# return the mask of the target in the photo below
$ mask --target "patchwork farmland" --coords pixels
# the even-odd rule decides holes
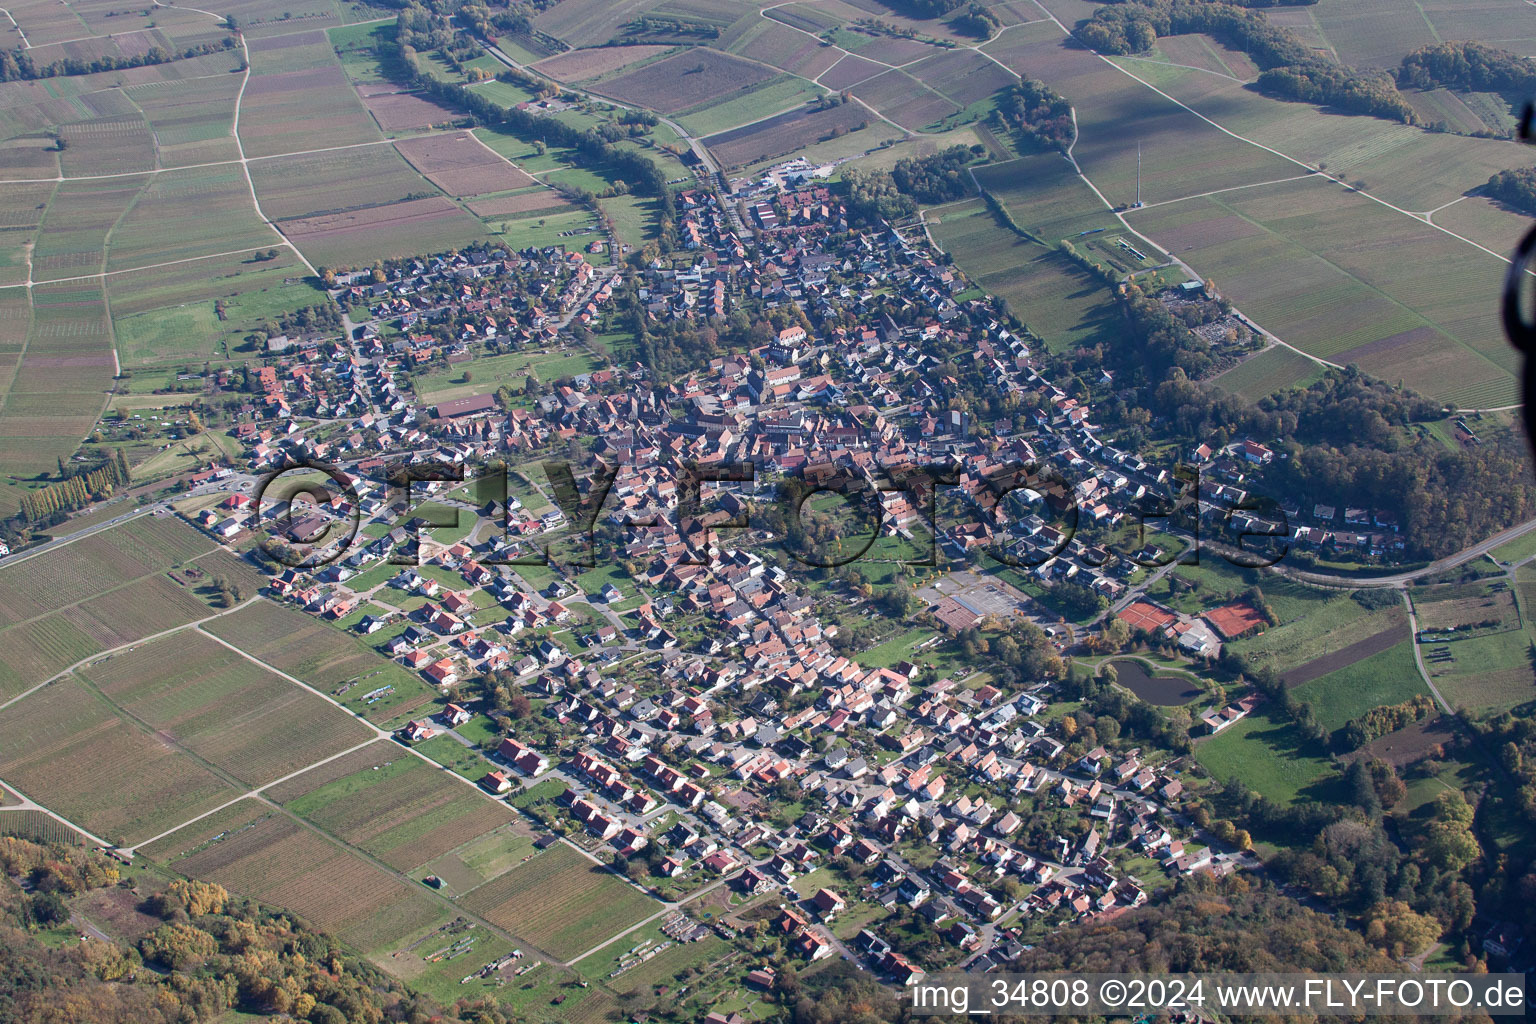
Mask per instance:
[[[570,958],[601,943],[604,937],[641,921],[662,908],[659,903],[610,871],[562,842],[464,895],[461,905],[495,923],[515,929],[532,942],[558,956]]]

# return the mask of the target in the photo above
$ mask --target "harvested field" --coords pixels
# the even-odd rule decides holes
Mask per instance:
[[[810,106],[705,138],[704,142],[721,162],[730,167],[738,167],[760,160],[775,157],[859,128],[870,120],[868,113],[857,104],[843,104],[829,109],[819,110]]]
[[[821,40],[765,18],[725,48],[731,52],[772,65],[784,71],[814,80],[838,62],[844,55],[838,48],[827,45]]]
[[[850,91],[861,100],[878,110],[887,117],[910,130],[921,129],[959,111],[959,105],[936,93],[905,72],[892,70],[853,87]]]
[[[371,733],[351,716],[210,639],[195,633],[182,633],[156,641],[82,670],[82,674],[124,711],[248,785],[261,786],[367,739]]]
[[[157,851],[192,850],[186,855],[168,860],[179,873],[220,884],[234,893],[277,905],[300,915],[311,924],[366,949],[383,947],[402,935],[428,927],[445,913],[430,899],[310,829],[270,809],[243,802],[209,823],[200,822],[155,845]],[[376,927],[387,920],[394,923],[387,931]]]
[[[461,115],[420,95],[396,91],[371,96],[361,101],[383,131],[388,132],[418,129],[451,122]]]
[[[840,60],[821,76],[820,83],[828,88],[840,91],[885,73],[889,69],[878,63],[850,54]]]
[[[398,870],[410,871],[479,836],[514,820],[515,814],[507,805],[456,781],[414,755],[398,750],[387,765],[372,764],[323,784],[285,803],[286,808]]]
[[[552,210],[569,207],[570,203],[559,193],[552,189],[540,188],[512,196],[482,199],[469,203],[471,211],[478,216],[489,218],[498,217],[518,216],[542,210]]]
[[[1437,748],[1451,745],[1457,736],[1454,722],[1446,716],[1438,715],[1381,737],[1345,758],[1349,760],[1361,758],[1386,761],[1398,770],[1430,756]]]
[[[944,51],[905,67],[905,71],[924,83],[936,92],[963,107],[988,98],[1001,89],[1019,83],[1019,76],[1000,66],[998,62],[972,50],[957,49]]]
[[[646,45],[596,47],[572,50],[546,59],[531,65],[534,70],[560,81],[579,82],[615,72],[629,65],[655,57],[673,48],[669,45]]]
[[[472,196],[518,189],[534,185],[536,180],[484,145],[469,130],[447,135],[438,135],[396,142],[396,147],[410,164],[448,194],[455,196]]]
[[[331,152],[257,160],[250,163],[252,181],[265,213],[275,221],[312,217],[404,202],[410,197],[432,191],[426,181],[391,145],[381,144]]]
[[[1375,633],[1327,655],[1305,663],[1285,673],[1283,678],[1286,687],[1297,687],[1384,651],[1401,641],[1404,637],[1403,623],[1399,622],[1391,627]]]
[[[605,938],[632,925],[661,909],[661,905],[607,869],[562,842],[469,893],[460,900],[462,905],[558,957],[568,958],[600,944]]]
[[[128,845],[153,836],[237,795],[235,790],[184,753],[112,713],[107,705],[76,679],[66,677],[0,713],[0,776],[26,795],[99,836]]]
[[[344,72],[327,46],[331,62],[323,66],[266,74],[253,74],[244,94],[239,122],[239,136],[248,157],[270,156],[379,140],[380,132],[348,82]]]
[[[593,90],[625,102],[667,113],[675,113],[741,93],[773,77],[772,72],[758,65],[707,49],[694,49],[656,62],[639,69],[592,86]]]
[[[376,259],[398,257],[470,245],[487,237],[483,225],[445,197],[432,197],[364,209],[282,222],[279,227],[313,262],[339,268],[370,265]]]

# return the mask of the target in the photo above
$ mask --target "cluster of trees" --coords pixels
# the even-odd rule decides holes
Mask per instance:
[[[1158,709],[1116,685],[1116,674],[1112,665],[1106,665],[1094,675],[1071,673],[1057,684],[1064,699],[1081,701],[1084,706],[1077,715],[1077,733],[1084,749],[1127,736],[1179,754],[1188,753],[1191,749],[1189,730],[1191,722],[1188,711],[1182,707]]]
[[[1161,36],[1204,32],[1248,54],[1262,70],[1257,85],[1262,91],[1280,98],[1328,105],[1348,112],[1371,115],[1412,125],[1417,120],[1411,108],[1398,92],[1394,78],[1388,73],[1354,69],[1320,57],[1290,31],[1272,24],[1261,14],[1232,3],[1203,0],[1128,0],[1098,8],[1093,17],[1077,26],[1077,34],[1087,45],[1101,52],[1124,54],[1144,52]]]
[[[986,152],[983,146],[956,145],[936,154],[919,158],[902,158],[890,172],[879,170],[864,172],[852,170],[845,173],[844,180],[848,188],[848,209],[855,219],[870,223],[881,221],[894,222],[916,215],[918,203],[940,203],[971,195],[976,188],[966,166]]]
[[[50,525],[61,520],[66,512],[81,508],[97,500],[110,496],[115,488],[128,484],[130,473],[122,448],[117,448],[112,456],[89,467],[67,466],[60,460],[60,481],[21,496],[17,517],[24,523]]]
[[[1343,745],[1350,750],[1356,750],[1380,737],[1432,716],[1437,710],[1433,699],[1427,695],[1421,694],[1399,704],[1378,706],[1370,709],[1362,715],[1346,724],[1343,731]]]
[[[1536,215],[1536,167],[1500,171],[1491,176],[1486,187],[1488,194],[1495,199],[1528,214]]]
[[[1048,933],[1014,963],[1017,969],[1034,972],[1088,969],[1109,972],[1183,972],[1392,971],[1397,966],[1340,922],[1303,906],[1268,882],[1236,874],[1217,880],[1201,875],[1178,880],[1169,899],[1124,913],[1111,921],[1061,928]]]
[[[968,0],[880,0],[889,8],[899,14],[918,19],[934,19],[943,17],[960,8]]]
[[[918,158],[904,158],[898,161],[890,174],[897,189],[920,203],[932,204],[945,202],[965,197],[973,192],[974,186],[966,165],[985,155],[985,148],[979,144],[969,147],[962,145],[951,146],[936,154]]]
[[[1398,81],[1401,86],[1425,89],[1444,88],[1460,90],[1528,94],[1536,90],[1536,71],[1525,57],[1475,41],[1454,41],[1426,46],[1405,56],[1398,71]]]
[[[226,36],[220,40],[187,47],[179,51],[172,51],[160,46],[154,46],[144,53],[125,56],[102,56],[90,59],[69,58],[38,65],[25,50],[0,51],[0,81],[31,80],[55,77],[80,75],[164,64],[181,59],[188,59],[235,48],[239,42],[232,36]]]
[[[1001,91],[996,100],[996,112],[1005,125],[1025,137],[1043,146],[1065,152],[1074,137],[1071,103],[1039,80],[1026,79]]]
[[[995,31],[1001,27],[1000,21],[987,7],[980,3],[972,2],[960,13],[950,20],[949,24],[954,30],[963,34],[987,39]]]
[[[1044,631],[1032,623],[1022,619],[1011,619],[998,623],[999,629],[988,634],[974,628],[961,631],[957,638],[961,658],[966,664],[995,671],[1001,667],[1004,674],[1012,673],[1006,686],[1017,680],[1035,681],[1060,677],[1065,670],[1062,660],[1053,648]]]
[[[743,311],[734,311],[722,320],[713,318],[707,322],[677,321],[652,322],[634,288],[627,282],[617,296],[623,327],[636,341],[640,359],[661,381],[681,377],[708,365],[712,359],[769,344],[776,336],[776,329],[767,321],[753,320]]]
[[[848,191],[847,205],[850,215],[856,220],[872,224],[879,221],[896,222],[915,215],[918,206],[912,198],[899,190],[891,174],[881,170],[863,171],[851,168],[844,172],[843,179]]]

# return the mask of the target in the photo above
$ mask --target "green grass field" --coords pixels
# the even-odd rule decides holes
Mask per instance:
[[[1311,704],[1318,719],[1326,728],[1337,729],[1374,707],[1401,703],[1427,691],[1415,665],[1411,640],[1405,640],[1393,647],[1297,687],[1293,692],[1297,700]]]
[[[673,118],[694,136],[705,136],[739,126],[796,106],[823,94],[824,90],[803,79],[789,75],[781,75],[757,86],[742,95],[733,96],[721,102],[702,105],[680,114]]]
[[[527,374],[531,371],[546,387],[555,380],[596,369],[595,360],[586,352],[567,352],[541,353],[533,351],[521,351],[479,359],[444,370],[433,370],[417,376],[413,382],[417,393],[429,404],[469,395],[492,392],[504,383],[520,393]],[[472,381],[463,380],[466,369],[471,373]]]
[[[1197,760],[1218,780],[1239,779],[1251,789],[1283,804],[1304,800],[1327,800],[1332,797],[1339,777],[1325,751],[1305,741],[1294,724],[1275,717],[1271,711],[1262,707],[1214,737],[1200,742],[1196,748]]]
[[[1255,354],[1212,380],[1217,386],[1251,402],[1284,389],[1303,388],[1322,378],[1323,368],[1305,355],[1280,346],[1275,346]]]

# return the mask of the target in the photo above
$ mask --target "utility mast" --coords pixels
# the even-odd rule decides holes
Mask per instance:
[[[1136,191],[1136,199],[1133,208],[1141,208],[1143,204],[1141,193],[1141,145],[1138,139],[1137,158]]]

